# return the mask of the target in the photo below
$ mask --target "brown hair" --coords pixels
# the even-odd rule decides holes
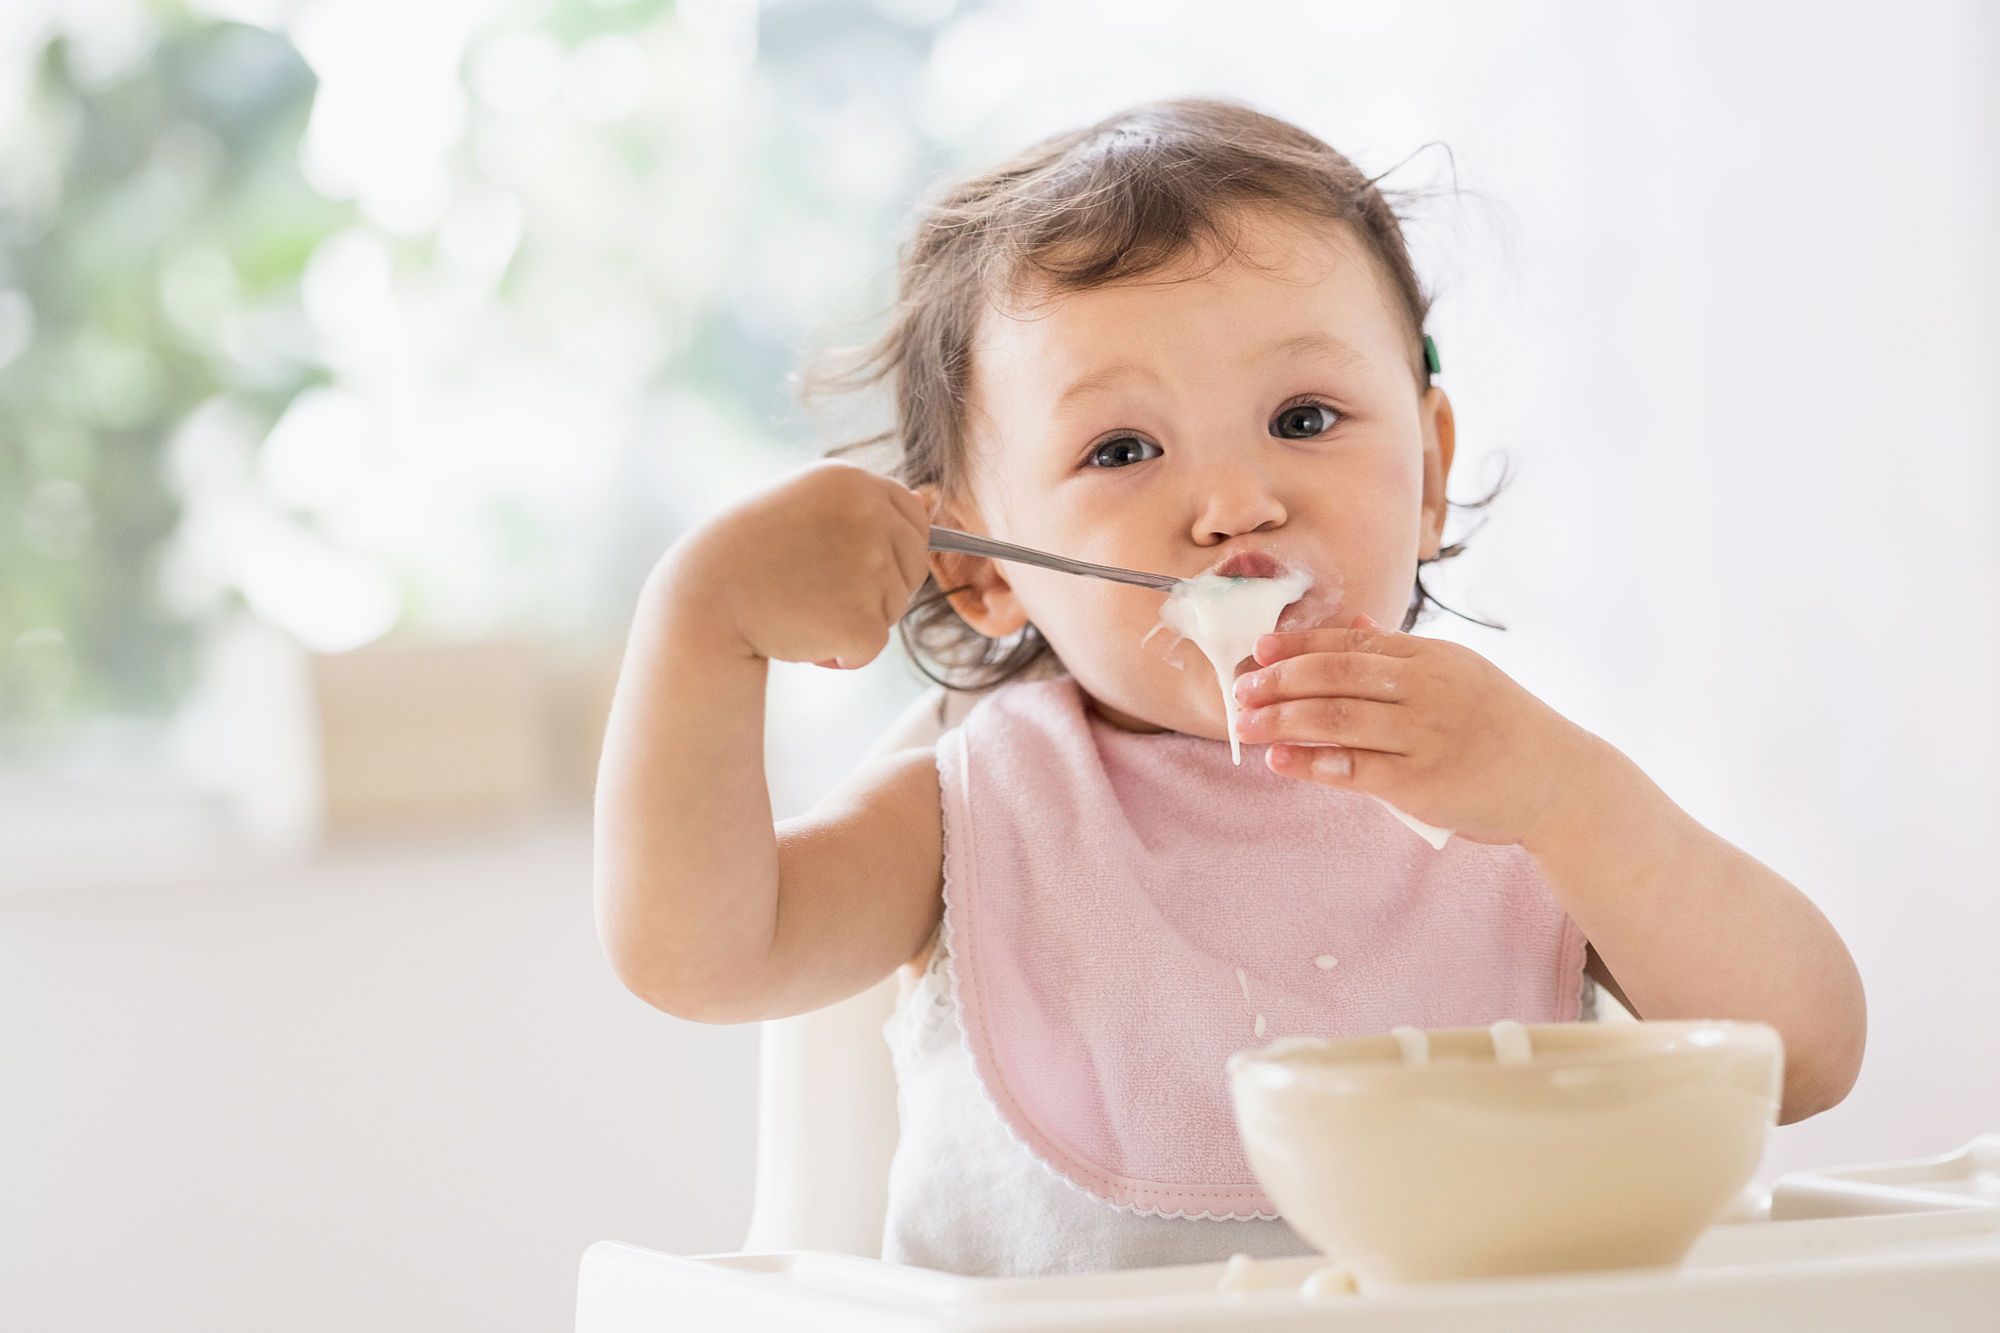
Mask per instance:
[[[803,398],[888,384],[893,394],[894,426],[826,450],[830,457],[881,445],[900,446],[887,472],[908,487],[932,483],[946,496],[958,495],[965,481],[966,407],[971,348],[980,316],[991,296],[1031,286],[1073,292],[1143,277],[1208,244],[1217,244],[1222,264],[1232,253],[1231,216],[1247,207],[1273,208],[1351,229],[1373,259],[1407,322],[1407,349],[1420,393],[1432,382],[1421,340],[1432,300],[1415,275],[1399,222],[1380,189],[1346,157],[1304,130],[1241,104],[1212,99],[1176,99],[1140,104],[1082,129],[1049,137],[987,171],[946,184],[918,209],[913,233],[899,249],[899,285],[887,328],[869,345],[837,353],[801,377]],[[1052,648],[1032,623],[1007,640],[988,639],[959,618],[934,576],[927,579],[899,622],[903,643],[926,676],[950,689],[979,690],[1038,668],[1061,669]],[[1423,585],[1422,565],[1461,554],[1462,540],[1421,561],[1402,629],[1408,631],[1433,599]],[[1489,495],[1462,508],[1483,508],[1506,486],[1505,475]]]

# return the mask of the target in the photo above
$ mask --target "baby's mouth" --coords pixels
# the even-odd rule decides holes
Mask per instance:
[[[1208,570],[1208,574],[1219,577],[1245,579],[1269,579],[1282,577],[1299,569],[1261,550],[1247,549],[1235,552]],[[1309,627],[1321,619],[1321,608],[1317,605],[1324,595],[1317,592],[1319,580],[1315,578],[1307,593],[1289,603],[1282,610],[1273,629],[1283,631]],[[1254,664],[1254,660],[1247,656],[1244,661]]]
[[[1257,551],[1240,551],[1231,555],[1213,569],[1213,573],[1225,577],[1252,578],[1274,578],[1283,572],[1283,566],[1275,559],[1267,554]]]

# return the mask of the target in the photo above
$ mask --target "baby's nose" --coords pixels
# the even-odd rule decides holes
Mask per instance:
[[[1248,441],[1215,441],[1212,449],[1190,447],[1181,457],[1195,465],[1184,469],[1194,519],[1191,536],[1199,545],[1210,546],[1282,526],[1288,518],[1281,477],[1261,450],[1250,447]]]
[[[1283,525],[1286,515],[1282,505],[1274,494],[1259,490],[1230,497],[1211,496],[1194,536],[1203,545],[1221,545],[1245,535],[1269,531]]]

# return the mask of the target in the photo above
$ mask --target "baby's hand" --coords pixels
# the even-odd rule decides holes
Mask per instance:
[[[751,653],[772,659],[854,669],[876,658],[927,573],[929,510],[923,496],[893,480],[842,460],[825,460],[805,468],[719,514],[684,537],[668,558],[676,591],[722,621]]]
[[[1271,742],[1266,763],[1279,774],[1375,795],[1416,817],[1481,843],[1525,843],[1588,780],[1602,742],[1529,693],[1476,651],[1454,643],[1389,631],[1363,615],[1348,629],[1321,628],[1268,634],[1255,645],[1259,669],[1237,678],[1238,734],[1247,743]]]

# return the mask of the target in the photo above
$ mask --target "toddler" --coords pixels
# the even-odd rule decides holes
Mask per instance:
[[[596,894],[600,936],[623,984],[668,1014],[723,1024],[792,1015],[844,999],[907,965],[912,984],[885,1029],[898,1070],[901,1136],[891,1173],[883,1258],[963,1274],[1026,1275],[1308,1253],[1249,1173],[1227,1098],[1225,1056],[1285,1036],[1588,1018],[1599,986],[1643,1019],[1734,1018],[1769,1022],[1785,1039],[1784,1122],[1832,1107],[1855,1080],[1866,1030],[1862,985],[1843,942],[1800,890],[1687,815],[1617,749],[1559,714],[1470,648],[1409,633],[1427,604],[1420,566],[1458,553],[1443,543],[1455,432],[1421,288],[1391,207],[1348,159],[1304,130],[1229,101],[1177,100],[1144,105],[1048,141],[934,196],[904,250],[893,320],[844,383],[887,383],[896,411],[886,475],[838,457],[813,464],[706,521],[667,551],[642,590],[606,740],[598,788]],[[772,659],[851,669],[874,659],[899,625],[922,664],[971,708],[936,741],[868,762],[807,815],[773,825],[763,763],[767,665]],[[1146,588],[927,549],[934,522],[1093,562],[1171,575],[1313,576],[1232,677],[1243,763],[1234,764],[1217,674],[1189,640],[1157,636],[1165,594]],[[1436,848],[1418,825],[1453,832]]]

